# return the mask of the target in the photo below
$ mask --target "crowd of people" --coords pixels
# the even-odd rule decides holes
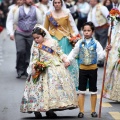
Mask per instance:
[[[16,49],[16,67],[17,77],[19,80],[22,76],[26,76],[25,88],[20,108],[20,111],[30,113],[34,112],[36,118],[42,118],[41,112],[46,112],[46,116],[49,118],[57,118],[55,111],[80,108],[78,116],[80,118],[84,118],[84,111],[85,93],[88,86],[91,96],[91,117],[98,117],[96,110],[97,94],[97,73],[98,67],[104,67],[105,56],[109,50],[109,53],[105,83],[103,97],[116,101],[120,101],[120,76],[119,72],[120,72],[119,66],[120,62],[120,47],[119,43],[120,33],[119,22],[114,22],[114,26],[112,30],[111,39],[111,44],[107,45],[108,35],[109,37],[110,22],[108,19],[109,11],[113,8],[120,10],[120,5],[118,0],[106,0],[102,1],[98,0],[64,0],[20,0],[4,0],[0,2],[0,26],[1,26],[7,29],[7,34],[9,35],[10,39],[15,41]],[[72,42],[69,40],[75,38]],[[78,34],[80,36],[77,38]]]

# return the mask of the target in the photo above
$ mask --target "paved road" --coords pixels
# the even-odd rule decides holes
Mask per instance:
[[[35,120],[34,114],[20,113],[19,107],[20,109],[20,104],[23,93],[24,88],[25,80],[24,78],[20,79],[17,79],[16,76],[17,76],[15,68],[16,54],[15,47],[15,43],[14,41],[10,41],[8,37],[5,34],[5,32],[0,35],[0,120]],[[105,99],[103,99],[102,116],[102,118],[93,118],[96,120],[120,120],[120,103],[119,103]],[[69,120],[79,119],[77,117],[79,110],[80,109],[76,109],[74,110],[59,111],[55,113],[59,116],[58,119],[64,120],[68,119]],[[85,120],[93,120],[90,115],[90,96],[87,92],[86,96],[85,105],[85,117],[82,119]],[[98,113],[99,109],[99,100],[101,88],[103,72],[103,68],[99,68],[98,71],[98,95],[97,108],[96,110]],[[45,117],[45,113],[42,113],[43,117],[43,119],[48,119]]]

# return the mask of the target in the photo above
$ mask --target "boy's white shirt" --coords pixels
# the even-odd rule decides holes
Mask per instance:
[[[67,61],[71,61],[70,62],[74,59],[79,55],[79,51],[80,43],[84,40],[79,40],[75,45],[75,46],[69,54],[67,58]],[[105,50],[104,51],[101,45],[98,41],[94,39],[97,45],[96,51],[97,53],[97,60],[101,60],[104,59],[106,53]],[[90,42],[91,38],[86,40],[87,44]]]

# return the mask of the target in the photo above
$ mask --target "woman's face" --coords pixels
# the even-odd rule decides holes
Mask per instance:
[[[110,5],[111,4],[109,0],[107,0],[106,3],[106,5]]]
[[[55,9],[56,10],[60,10],[62,6],[61,0],[55,0],[53,1],[53,5]]]
[[[44,38],[41,36],[43,35],[33,34],[34,41],[38,44],[40,44],[44,42]]]

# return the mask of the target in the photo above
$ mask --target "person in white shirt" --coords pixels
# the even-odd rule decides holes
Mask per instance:
[[[87,81],[89,78],[89,91],[91,94],[91,116],[93,117],[97,117],[97,114],[95,110],[96,106],[97,96],[97,64],[97,60],[102,59],[105,57],[105,52],[102,47],[100,43],[95,39],[93,38],[93,34],[95,29],[94,24],[92,22],[88,22],[84,24],[82,29],[83,31],[84,38],[78,41],[75,45],[75,46],[69,54],[67,58],[67,61],[65,65],[67,66],[69,65],[69,61],[72,62],[73,58],[74,60],[76,56],[78,56],[79,64],[79,86],[78,88],[80,92],[78,100],[79,107],[80,109],[80,113],[78,115],[79,118],[83,118],[84,116],[84,108],[85,94],[87,85]],[[110,46],[107,46],[107,49],[110,49]]]
[[[87,17],[90,9],[90,5],[84,0],[78,0],[77,4],[78,18],[77,27],[80,32],[81,30],[81,29],[84,23],[87,22]]]
[[[100,2],[99,4],[99,0],[90,0],[91,9],[88,15],[87,21],[89,22],[89,21],[93,22],[93,23],[95,26],[95,36],[96,40],[98,40],[102,46],[103,48],[104,50],[105,48],[107,43],[108,35],[108,30],[109,26],[107,16],[108,18],[109,12],[106,6],[103,6]],[[101,68],[104,64],[104,61],[98,61],[99,68],[100,66]]]
[[[43,17],[43,23],[45,19],[45,15],[49,8],[49,0],[39,0],[39,2],[35,4],[41,12]]]
[[[21,78],[23,75],[27,76],[27,74],[26,70],[28,66],[30,58],[30,52],[31,46],[33,42],[32,31],[35,25],[38,24],[42,24],[42,15],[40,11],[37,7],[33,5],[33,0],[24,0],[24,5],[20,6],[15,12],[14,17],[14,24],[16,25],[15,36],[16,47],[17,57],[17,61],[16,65],[17,73],[18,74],[17,78]]]
[[[10,37],[11,40],[14,40],[14,34],[15,26],[13,22],[14,22],[14,14],[18,7],[24,4],[24,0],[16,0],[16,4],[14,4],[14,8],[13,6],[8,13],[7,18],[6,25],[7,33]]]

